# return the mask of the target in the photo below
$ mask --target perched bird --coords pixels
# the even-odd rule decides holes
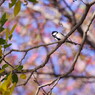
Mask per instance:
[[[64,34],[57,32],[59,31],[54,31],[53,30],[52,35],[55,39],[59,41],[59,40],[63,40],[65,36],[66,35],[62,35]],[[76,45],[80,45],[80,44],[73,42],[69,37],[66,41],[66,42]]]
[[[63,34],[56,31],[54,31],[53,30],[52,35],[56,40],[60,40],[64,39],[65,36]]]

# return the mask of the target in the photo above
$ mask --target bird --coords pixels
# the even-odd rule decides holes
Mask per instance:
[[[63,34],[57,31],[52,31],[52,36],[58,41],[63,40],[66,36]],[[69,37],[66,41],[66,42],[77,45],[81,45],[80,44],[73,42]]]
[[[65,35],[64,35],[61,33],[57,31],[52,31],[52,35],[55,39],[59,41],[60,40],[64,39]]]

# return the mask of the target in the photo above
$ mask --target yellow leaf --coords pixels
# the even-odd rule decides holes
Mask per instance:
[[[9,90],[8,90],[4,92],[3,91],[3,95],[11,95]]]
[[[12,87],[10,89],[10,95],[12,95],[13,92],[16,86],[16,83],[14,83]]]
[[[10,33],[10,31],[7,27],[6,29],[6,41],[8,41]]]
[[[26,79],[26,75],[25,74],[21,74],[20,77],[22,79]]]
[[[21,8],[21,2],[22,1],[18,0],[15,5],[14,10],[14,16],[16,16],[19,12]]]
[[[10,74],[7,79],[8,80],[4,80],[4,82],[0,84],[0,93],[2,91],[4,94],[6,92],[11,84],[11,80],[12,74],[10,72]]]
[[[10,19],[8,18],[12,16],[11,15],[7,13],[6,14],[6,19]]]
[[[4,72],[4,69],[1,69],[0,72],[0,74]]]
[[[14,30],[17,25],[16,23],[12,28],[10,32],[10,36],[12,34]]]
[[[12,73],[10,73],[6,80],[5,80],[2,82],[0,82],[0,95],[2,94],[3,95],[12,95],[13,92],[16,86],[16,83],[12,83]]]

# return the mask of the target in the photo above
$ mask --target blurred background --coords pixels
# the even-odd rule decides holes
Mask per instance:
[[[13,12],[13,8],[9,9],[8,5],[11,1],[10,0],[6,0],[0,8],[0,16],[5,12],[9,13],[8,14],[9,19],[4,26],[6,29],[7,27],[11,29],[14,24],[17,23],[17,25],[15,31],[13,32],[13,36],[11,41],[8,42],[13,44],[10,47],[6,49],[5,53],[12,49],[27,49],[34,46],[51,43],[57,41],[51,36],[52,31],[57,31],[62,33],[65,35],[70,32],[70,31],[79,21],[81,17],[82,17],[85,10],[85,4],[83,3],[86,3],[94,1],[94,0],[44,0],[38,0],[38,2],[37,3],[33,3],[28,1],[27,5],[24,0],[19,0],[22,2],[21,6],[21,10],[18,15],[18,16],[14,17]],[[95,95],[95,81],[93,77],[95,74],[95,23],[95,19],[89,29],[89,30],[85,45],[84,46],[78,59],[73,72],[72,71],[71,76],[66,77],[60,80],[57,85],[53,88],[52,93],[52,95]],[[15,90],[14,94],[12,95],[35,95],[38,86],[49,82],[53,80],[59,76],[57,75],[60,75],[66,72],[70,69],[73,60],[78,50],[78,45],[71,44],[69,43],[65,43],[54,53],[53,53],[48,62],[44,67],[40,69],[36,72],[34,74],[29,81],[25,86],[18,86]],[[39,65],[43,63],[47,55],[51,50],[55,48],[56,44],[52,44],[54,45],[51,45],[34,49],[28,52],[24,59],[22,60],[22,64],[24,67],[24,69],[32,69]],[[85,20],[81,26],[69,37],[70,40],[75,42],[77,43],[81,43],[82,41],[83,33],[87,27],[87,24],[91,18],[92,15],[95,10],[95,5],[93,5],[90,9],[88,14]],[[19,63],[23,57],[25,53],[17,52],[13,52],[5,58],[7,59],[7,60],[10,64],[15,65],[19,65]],[[47,86],[40,90],[39,95],[44,95],[43,93],[43,89],[47,92],[50,90],[51,86]],[[92,78],[83,78],[78,76],[92,76]],[[0,37],[4,37],[5,36],[4,31],[0,36]],[[26,80],[19,80],[20,82],[18,83],[22,83]],[[33,81],[36,80],[37,82]],[[72,77],[75,76],[77,77]]]

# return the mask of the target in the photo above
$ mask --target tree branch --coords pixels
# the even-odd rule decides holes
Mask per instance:
[[[79,46],[79,50],[74,59],[73,64],[69,71],[64,74],[60,76],[56,79],[50,83],[49,83],[45,85],[44,86],[50,85],[55,82],[56,80],[57,82],[58,84],[58,82],[60,79],[65,77],[73,71],[77,60],[78,60],[78,58],[82,49],[87,37],[87,33],[89,30],[91,24],[95,17],[95,13],[93,13],[91,20],[88,24],[88,26],[85,32],[84,33],[83,40],[80,47]],[[42,86],[38,88],[37,93],[36,95],[38,95],[38,93],[41,87],[43,87],[43,85]],[[82,78],[84,78],[83,76]],[[54,85],[54,87],[55,87],[55,86]],[[53,88],[52,87],[52,89],[53,89]],[[58,81],[57,81],[57,80],[58,80]]]
[[[50,53],[48,53],[46,58],[44,62],[45,63],[43,63],[40,65],[34,68],[32,73],[31,73],[29,77],[25,83],[24,85],[28,82],[31,77],[33,73],[34,72],[43,67],[44,67],[49,60],[50,56],[62,45],[73,32],[82,24],[86,17],[89,10],[91,6],[90,4],[88,7],[87,5],[84,13],[84,14],[80,20],[79,23],[76,24],[73,28],[66,36],[56,47],[57,48],[53,49]],[[75,57],[74,62],[73,60],[73,65],[69,71],[67,73],[63,74],[64,75],[59,77],[61,78],[67,75],[71,72],[73,71],[74,67],[79,55],[80,55],[80,53],[84,44],[86,38],[86,34],[84,34],[83,40],[78,52]]]

